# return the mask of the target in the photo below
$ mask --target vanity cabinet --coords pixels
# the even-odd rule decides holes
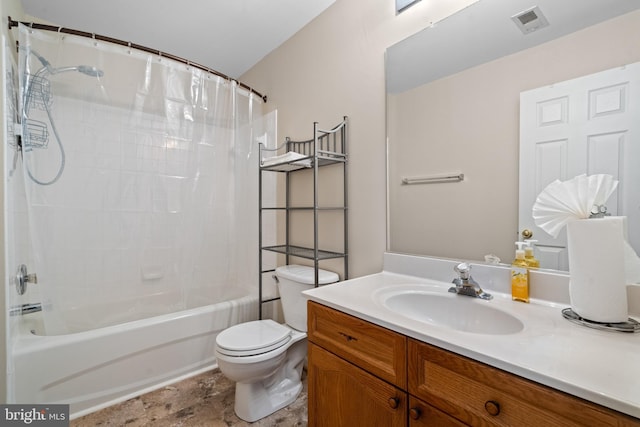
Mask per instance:
[[[319,427],[358,426],[463,426],[463,424],[439,410],[407,394],[407,338],[400,334],[313,302],[308,302],[308,396],[309,426]]]
[[[308,394],[309,426],[323,426],[327,427],[346,426],[375,426],[404,427],[406,423],[406,411],[407,403],[406,392],[349,363],[330,352],[310,342],[308,350]]]
[[[640,426],[639,420],[514,375],[501,370],[416,340],[408,339],[408,389],[410,393],[469,425],[488,426],[623,426]]]
[[[583,400],[403,335],[309,300],[308,307],[308,338],[309,342],[308,381],[309,426],[463,426],[539,426],[543,425],[566,426],[640,426],[640,420]]]

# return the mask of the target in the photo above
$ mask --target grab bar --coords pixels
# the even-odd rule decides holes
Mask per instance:
[[[406,177],[402,178],[402,185],[425,184],[434,183],[455,182],[464,181],[464,173],[458,173],[460,174],[448,175],[433,176],[425,177]]]

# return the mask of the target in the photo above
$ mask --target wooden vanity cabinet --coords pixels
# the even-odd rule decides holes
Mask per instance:
[[[404,427],[406,423],[407,400],[406,391],[406,337],[378,326],[315,303],[308,302],[308,397],[309,425],[330,427],[347,426],[383,426]]]
[[[640,420],[561,392],[473,360],[416,340],[314,302],[308,301],[308,391],[309,427],[408,426],[597,426],[640,426]]]
[[[385,381],[401,389],[406,390],[407,384],[407,373],[406,354],[407,338],[403,335],[322,305],[308,301],[308,340],[347,361],[363,369]]]
[[[352,426],[377,426],[404,427],[406,423],[407,400],[406,392],[386,382],[342,359],[330,352],[310,342],[308,349],[308,412],[309,426],[325,427]]]
[[[408,339],[408,389],[410,393],[469,425],[481,426],[640,426],[640,420],[581,399],[473,360],[413,339]]]
[[[313,302],[308,302],[308,411],[309,427],[340,427],[379,426],[383,427],[460,426],[464,425],[441,411],[407,394],[407,338],[400,334]]]

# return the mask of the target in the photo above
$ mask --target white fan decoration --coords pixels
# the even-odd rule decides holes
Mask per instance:
[[[611,175],[605,174],[588,175],[583,174],[566,181],[555,180],[546,187],[538,196],[533,206],[532,216],[536,225],[555,238],[568,222],[578,219],[585,219],[590,217],[593,212],[602,212],[602,208],[619,183]]]

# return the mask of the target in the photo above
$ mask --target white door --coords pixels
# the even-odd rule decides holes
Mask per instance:
[[[640,62],[629,65],[520,93],[520,152],[519,231],[532,230],[534,239],[538,240],[538,254],[542,267],[568,271],[568,262],[565,230],[555,239],[535,226],[532,217],[532,208],[537,196],[548,184],[556,179],[563,181],[580,174],[609,174],[619,181],[617,189],[607,202],[608,213],[627,216],[628,238],[636,252],[640,252],[640,164]]]

